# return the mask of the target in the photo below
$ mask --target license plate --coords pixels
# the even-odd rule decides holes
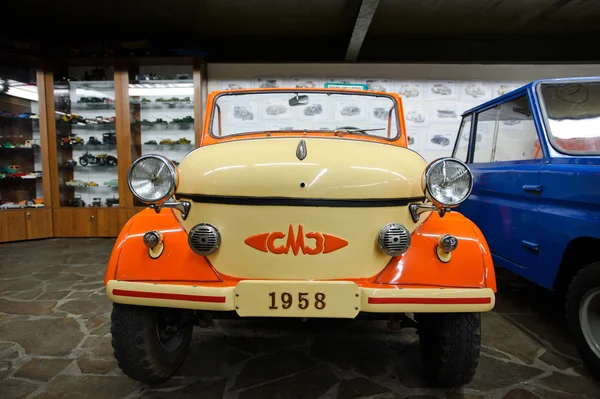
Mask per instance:
[[[336,281],[328,282],[280,281],[263,281],[251,280],[238,283],[235,290],[235,304],[237,313],[243,317],[278,317],[323,318],[355,318],[359,312],[360,298],[358,286],[352,282],[340,282]]]

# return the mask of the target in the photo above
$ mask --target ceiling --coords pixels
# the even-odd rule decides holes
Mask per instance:
[[[363,62],[486,62],[492,63],[549,62],[600,62],[600,52],[596,51],[600,38],[600,2],[592,0],[279,0],[173,0],[166,1],[108,0],[89,2],[78,0],[20,0],[16,12],[4,13],[4,21],[0,26],[0,42],[10,47],[18,40],[28,43],[41,54],[68,55],[74,46],[95,48],[100,56],[107,42],[119,52],[155,53],[174,48],[195,48],[207,53],[208,62],[341,62],[345,60]],[[133,42],[138,49],[123,49],[121,42]],[[351,41],[357,55],[347,58]]]

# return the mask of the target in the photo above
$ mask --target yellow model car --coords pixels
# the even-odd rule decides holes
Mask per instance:
[[[451,209],[467,199],[472,189],[472,174],[464,163],[448,157],[429,163],[408,147],[401,99],[398,94],[338,89],[257,89],[210,93],[200,147],[187,154],[178,166],[161,155],[144,155],[131,165],[127,182],[135,197],[150,206],[129,220],[116,241],[105,276],[106,292],[113,303],[111,336],[115,355],[124,373],[137,380],[151,382],[169,379],[185,359],[195,320],[210,317],[354,318],[364,312],[389,320],[391,325],[418,326],[427,378],[434,384],[457,385],[468,383],[475,373],[480,351],[480,313],[494,308],[496,284],[491,256],[481,231],[470,221]],[[250,121],[239,116],[240,103],[255,117]],[[303,112],[308,107],[318,108],[321,112]],[[266,112],[273,105],[282,112]]]
[[[92,181],[88,183],[88,186],[91,187],[97,187],[99,186],[98,183]]]

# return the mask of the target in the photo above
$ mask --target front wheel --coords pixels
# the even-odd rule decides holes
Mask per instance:
[[[567,296],[567,316],[570,329],[573,335],[577,349],[590,372],[600,379],[600,262],[596,262],[585,267],[579,271],[570,284]]]
[[[425,368],[425,376],[427,381],[433,385],[448,387],[457,387],[470,383],[474,376],[479,362],[481,343],[481,319],[479,313],[444,313],[419,314],[415,315],[418,323],[419,339],[421,351]]]
[[[114,303],[111,318],[112,347],[119,366],[126,375],[141,382],[154,383],[167,380],[175,373],[185,360],[191,339],[193,327],[192,311],[177,309],[146,307],[120,304]]]
[[[80,165],[85,167],[86,166],[89,164],[87,157],[80,157],[79,160]]]

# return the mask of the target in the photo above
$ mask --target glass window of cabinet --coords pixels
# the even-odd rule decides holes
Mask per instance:
[[[132,137],[133,154],[133,160],[147,154],[159,154],[171,159],[177,166],[187,153],[194,149],[194,88],[192,76],[192,64],[188,65],[156,66],[139,66],[129,73],[130,128]],[[139,201],[135,200],[135,205],[142,205]]]
[[[39,106],[39,100],[36,82],[36,72],[35,68],[0,67],[0,210],[44,207],[44,202],[42,164],[38,110]]]
[[[55,112],[57,144],[58,178],[60,197],[60,207],[119,207],[116,135],[114,69],[106,66],[94,67],[68,67],[54,73]]]

